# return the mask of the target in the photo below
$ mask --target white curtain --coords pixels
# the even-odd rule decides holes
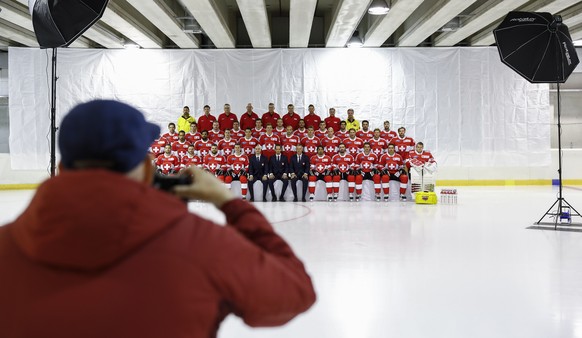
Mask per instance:
[[[347,108],[354,108],[357,120],[368,119],[372,128],[382,128],[382,121],[389,120],[394,129],[405,125],[408,134],[433,152],[440,166],[544,166],[550,164],[550,127],[549,86],[545,84],[532,85],[500,62],[496,48],[462,48],[313,49],[227,50],[104,50],[62,49],[58,51],[57,114],[58,121],[77,103],[97,98],[117,99],[134,105],[165,130],[168,122],[176,122],[184,105],[188,105],[198,118],[204,105],[209,104],[217,116],[225,103],[230,103],[234,112],[240,116],[250,101],[259,115],[265,112],[269,102],[274,102],[278,112],[285,113],[287,104],[293,103],[298,113],[303,116],[309,104],[315,104],[317,114],[326,117],[329,107],[335,107],[340,118],[345,118]],[[13,169],[45,169],[49,163],[50,63],[51,50],[9,48],[10,150]]]

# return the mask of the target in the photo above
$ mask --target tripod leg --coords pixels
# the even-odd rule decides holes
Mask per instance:
[[[539,225],[544,218],[549,214],[552,209],[556,204],[560,200],[556,200],[546,212],[539,220],[536,224],[538,224]]]

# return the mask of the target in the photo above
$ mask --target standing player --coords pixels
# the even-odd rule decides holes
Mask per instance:
[[[364,141],[357,137],[356,136],[356,130],[352,128],[352,129],[349,130],[349,137],[343,140],[343,142],[346,146],[348,153],[355,157],[360,153],[363,151]]]
[[[387,152],[379,159],[379,167],[381,170],[382,175],[381,179],[385,202],[389,200],[389,180],[399,180],[400,184],[400,198],[402,201],[406,201],[406,191],[408,183],[408,178],[402,157],[400,154],[396,153],[394,144],[389,144]]]
[[[338,153],[338,148],[340,143],[342,143],[340,138],[334,136],[334,132],[332,127],[331,129],[331,127],[327,129],[327,135],[326,135],[322,138],[321,139],[321,144],[324,148],[324,150],[325,154],[331,158],[332,157]]]
[[[333,198],[332,193],[333,193],[332,184],[331,169],[332,161],[329,156],[325,155],[323,146],[317,146],[317,154],[313,156],[310,160],[310,170],[309,183],[310,201],[314,201],[315,194],[316,184],[319,179],[325,182],[326,189],[327,195],[327,200],[332,202]]]
[[[231,131],[231,137],[236,140],[238,141],[241,138],[245,136],[245,131],[240,128],[240,124],[238,121],[234,121],[236,122],[233,122],[233,127]]]
[[[252,136],[258,139],[260,139],[261,136],[264,135],[265,131],[266,131],[264,127],[263,129],[262,121],[259,119],[258,118],[255,122],[255,126],[252,130]]]
[[[280,119],[280,115],[276,112],[275,111],[275,107],[274,103],[269,103],[268,106],[268,111],[263,114],[261,118],[262,122],[262,123],[265,127],[268,124],[275,126],[277,125],[277,120]],[[283,127],[283,125],[280,126]]]
[[[280,139],[283,151],[283,155],[288,159],[292,156],[296,154],[296,148],[299,143],[300,145],[300,139],[296,136],[293,133],[292,127],[288,125],[286,133],[284,135],[280,136]]]
[[[326,125],[324,121],[321,121],[319,124],[319,129],[315,130],[315,136],[321,139],[326,135],[328,131],[327,130]],[[312,128],[316,128],[315,126]]]
[[[178,141],[172,143],[172,152],[177,155],[178,155],[179,159],[186,155],[187,151],[188,151],[188,147],[190,144],[185,138],[185,132],[181,130],[178,134]]]
[[[374,131],[374,137],[367,142],[370,143],[370,144],[372,152],[379,158],[385,153],[389,142],[382,138],[380,137],[381,133],[380,129],[376,128]]]
[[[389,142],[394,138],[398,136],[398,135],[395,131],[390,129],[390,122],[387,120],[383,122],[384,128],[381,132],[381,136],[380,137],[384,139],[388,142]]]
[[[218,143],[220,140],[224,138],[224,133],[220,129],[218,120],[213,122],[213,127],[208,133],[208,137],[212,143]]]
[[[369,121],[365,120],[363,120],[361,125],[362,129],[356,132],[356,136],[366,142],[373,138],[374,134],[373,130],[369,130]]]
[[[360,201],[362,190],[362,185],[364,180],[372,180],[374,183],[374,188],[376,200],[380,202],[381,183],[381,179],[377,169],[378,163],[378,158],[371,150],[370,144],[367,141],[364,145],[364,151],[356,156],[356,163],[359,174],[355,176],[356,188],[356,201]]]
[[[284,127],[282,118],[278,118],[276,121],[276,126],[274,129],[274,133],[280,137],[281,137],[285,134],[287,129]]]
[[[241,191],[242,199],[245,200],[246,198],[248,186],[248,181],[247,174],[249,163],[248,157],[242,153],[241,145],[237,143],[234,147],[234,152],[227,157],[227,168],[225,177],[224,181],[228,189],[231,189],[231,185],[232,181],[238,180],[241,185]]]
[[[305,123],[303,119],[300,119],[298,124],[298,128],[294,131],[294,134],[299,137],[300,140],[304,138],[307,134],[307,128],[305,127]],[[314,129],[315,131],[315,128]]]
[[[301,140],[301,144],[303,145],[305,155],[309,157],[310,158],[315,155],[317,154],[317,147],[321,145],[321,140],[314,135],[314,132],[313,127],[311,127],[307,129],[308,131],[307,136]]]
[[[233,153],[235,145],[237,144],[237,141],[231,137],[231,133],[230,129],[227,129],[223,131],[225,135],[223,139],[219,140],[217,144],[221,155],[225,156],[228,160],[228,156],[229,156]]]
[[[354,171],[355,160],[351,155],[346,152],[346,146],[342,142],[339,146],[339,152],[332,157],[332,165],[333,179],[332,177],[333,185],[333,196],[334,200],[337,200],[341,180],[347,180],[348,184],[349,200],[354,201],[355,178]]]
[[[198,130],[201,132],[205,130],[208,131],[212,129],[213,123],[213,122],[217,120],[215,116],[211,115],[210,112],[211,109],[209,105],[205,105],[203,109],[204,110],[204,114],[198,118]]]
[[[267,157],[267,160],[269,160],[271,156],[275,154],[275,145],[280,144],[280,140],[278,136],[273,133],[273,128],[271,124],[266,126],[266,131],[259,139],[259,143],[262,148],[262,154]]]
[[[398,128],[398,136],[389,142],[394,144],[396,152],[400,154],[405,162],[407,160],[409,152],[413,150],[415,144],[414,140],[410,137],[405,136],[406,130],[405,126]]]
[[[167,141],[167,142],[171,144],[172,143],[178,141],[178,134],[176,131],[176,125],[172,122],[168,124],[168,133],[163,134],[162,137],[164,137]]]
[[[208,139],[208,131],[202,131],[201,134],[201,140],[197,141],[194,145],[196,154],[202,158],[203,159],[209,154],[213,143]]]
[[[190,124],[190,129],[186,134],[185,136],[187,141],[192,144],[193,144],[199,140],[201,139],[201,133],[198,131],[197,124],[198,123],[194,122]]]
[[[164,153],[158,156],[155,163],[157,167],[158,172],[164,175],[168,175],[176,173],[180,167],[180,158],[172,153],[172,149],[170,144],[166,144],[164,149]]]
[[[246,112],[241,116],[240,121],[240,127],[242,130],[246,130],[248,128],[254,128],[255,126],[256,120],[259,120],[259,116],[253,111],[253,107],[251,103],[248,103],[246,107]]]
[[[220,181],[224,182],[224,173],[227,168],[226,160],[223,156],[219,154],[217,144],[212,144],[210,153],[204,157],[203,162],[205,169],[216,176]]]
[[[235,114],[231,113],[231,108],[230,104],[226,103],[224,106],[224,111],[223,113],[219,115],[218,119],[219,125],[220,130],[223,131],[227,129],[232,129],[233,127],[233,123],[238,120],[237,116]]]
[[[349,137],[349,130],[346,129],[346,121],[341,121],[340,124],[339,131],[334,134],[339,137],[342,141]],[[355,133],[354,134],[355,136]]]

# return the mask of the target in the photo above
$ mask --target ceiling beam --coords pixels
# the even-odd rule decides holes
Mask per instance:
[[[392,6],[387,15],[381,16],[378,18],[366,33],[364,40],[364,47],[379,47],[395,32],[397,28],[401,26],[408,17],[422,4],[424,0],[400,0],[392,2]]]
[[[469,18],[461,18],[461,26],[458,30],[451,32],[445,32],[439,35],[435,39],[435,46],[453,46],[497,20],[502,18],[509,12],[525,4],[530,0],[498,0],[494,1],[488,1],[473,12]]]
[[[141,0],[126,0],[154,25],[176,44],[179,48],[199,48],[199,40],[183,31],[182,23],[176,19],[174,13],[171,12],[164,1],[156,0],[151,0],[147,1]]]
[[[225,6],[221,6],[217,1],[209,0],[181,0],[184,5],[193,16],[207,35],[217,48],[235,48],[235,39],[227,21],[228,13]]]
[[[110,1],[101,19],[101,21],[108,25],[143,48],[163,48],[163,41],[141,23],[134,18],[123,8],[117,3]]]
[[[252,44],[254,48],[271,48],[271,36],[268,15],[265,3],[265,0],[236,0]]]
[[[408,46],[413,47],[419,45],[426,39],[460,13],[475,2],[477,0],[440,0],[420,17],[415,22],[412,26],[408,28],[398,40],[396,44],[398,46]]]
[[[576,3],[576,1],[568,0],[546,0],[542,1],[536,1],[530,5],[517,9],[521,11],[532,12],[548,12],[553,14],[560,12]],[[471,37],[469,41],[471,46],[488,46],[493,44],[495,41],[492,31],[503,21],[504,17],[490,25],[482,31],[473,37]]]
[[[326,39],[326,47],[345,47],[346,44],[352,36],[358,25],[361,19],[366,13],[371,2],[371,0],[341,0],[337,7],[336,7]]]
[[[33,47],[39,47],[38,42],[34,33],[10,22],[0,18],[0,35],[2,38],[14,41],[26,46]]]
[[[308,47],[310,35],[316,8],[317,0],[290,0],[290,12],[289,16],[290,24],[289,47],[296,48],[304,48]]]

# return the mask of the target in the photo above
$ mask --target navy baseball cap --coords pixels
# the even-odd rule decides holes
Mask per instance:
[[[61,155],[61,162],[64,168],[73,169],[98,168],[104,168],[115,171],[125,173],[133,169],[145,159],[149,146],[160,134],[160,127],[146,121],[143,114],[136,109],[124,103],[111,100],[96,100],[80,104],[73,108],[63,119],[60,126],[58,144]]]

